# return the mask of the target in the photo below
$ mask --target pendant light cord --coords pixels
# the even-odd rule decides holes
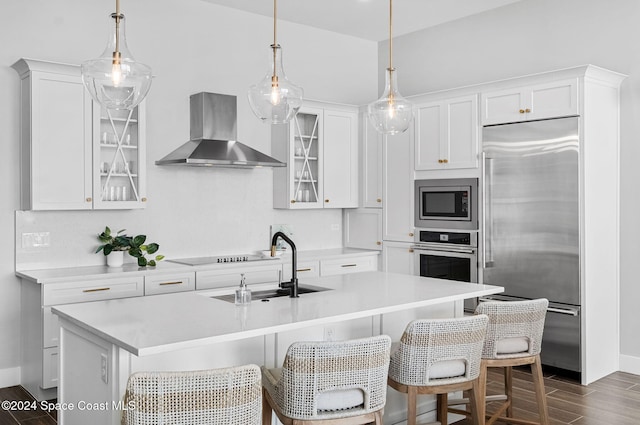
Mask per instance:
[[[389,0],[389,71],[393,70],[392,57],[393,46],[392,33],[392,19],[393,9],[392,4],[393,0]]]
[[[273,14],[274,18],[273,33],[273,43],[272,47],[273,53],[273,66],[272,85],[275,84],[277,85],[276,64],[277,38],[276,40],[277,18],[277,0],[274,0],[274,10]]]
[[[120,19],[121,17],[120,12],[120,0],[116,0],[116,19],[115,17],[116,23],[115,42],[115,46],[116,52],[119,52],[119,39]]]

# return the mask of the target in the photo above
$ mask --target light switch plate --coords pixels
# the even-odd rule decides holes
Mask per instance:
[[[270,227],[270,233],[269,246],[271,246],[271,241],[275,233],[279,231],[283,233],[288,237],[295,242],[294,237],[293,239],[294,234],[294,230],[292,225],[286,224],[272,224]],[[290,246],[281,239],[278,239],[276,246],[278,250],[286,249]]]

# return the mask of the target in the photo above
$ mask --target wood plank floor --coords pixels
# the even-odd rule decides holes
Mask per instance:
[[[545,386],[551,421],[551,425],[640,425],[640,376],[621,372],[617,372],[587,386],[582,386],[574,379],[545,370]],[[531,376],[526,369],[516,369],[513,374],[514,394],[514,415],[524,419],[537,420],[537,411]],[[56,425],[56,411],[48,412],[41,409],[40,403],[34,403],[35,410],[12,410],[0,409],[0,425]],[[0,401],[35,401],[20,385],[0,389]],[[488,394],[498,394],[501,388],[502,374],[493,371],[489,371]],[[456,423],[456,425],[471,425],[471,421],[465,419]],[[487,411],[492,412],[496,405],[489,404]]]

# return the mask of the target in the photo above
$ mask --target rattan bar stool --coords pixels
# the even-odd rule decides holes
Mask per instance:
[[[383,335],[369,338],[331,342],[296,342],[289,347],[281,369],[272,369],[262,368],[263,378],[263,404],[262,425],[272,424],[272,410],[284,425],[304,424],[308,425],[325,424],[335,425],[382,424],[382,414],[386,399],[386,386],[391,342],[389,336]]]
[[[482,356],[480,376],[481,393],[480,408],[482,417],[486,419],[484,425],[490,425],[496,421],[526,425],[538,424],[543,425],[549,425],[549,419],[543,378],[540,359],[541,345],[548,300],[544,299],[522,301],[504,302],[483,302],[478,305],[475,313],[489,316],[489,323]],[[513,417],[512,378],[512,367],[530,365],[538,407],[539,423]],[[487,368],[502,368],[504,373],[504,395],[486,396]],[[504,401],[492,416],[485,415],[486,409],[486,402]],[[450,412],[465,413],[451,407]]]
[[[447,401],[449,392],[471,390],[471,402],[478,400],[480,388],[478,382],[481,356],[488,320],[485,315],[478,315],[451,319],[416,320],[409,323],[401,338],[398,348],[391,355],[388,384],[397,391],[407,393],[408,397],[407,421],[408,425],[416,425],[417,394],[437,394],[437,419],[442,424],[447,424]],[[473,413],[480,412],[475,407]],[[478,416],[473,423],[478,424]]]
[[[124,398],[124,405],[129,408],[123,411],[122,425],[166,425],[170,424],[199,425],[260,425],[261,395],[261,377],[259,367],[254,364],[230,368],[196,371],[174,372],[136,372],[129,377]]]

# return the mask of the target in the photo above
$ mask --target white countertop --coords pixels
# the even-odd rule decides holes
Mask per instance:
[[[362,272],[345,275],[306,279],[300,284],[325,287],[333,290],[301,295],[297,300],[286,297],[273,298],[268,302],[254,301],[245,308],[210,296],[229,293],[229,289],[221,290],[189,292],[55,306],[51,310],[60,317],[138,356],[148,355],[215,343],[230,341],[302,328],[318,324],[331,323],[503,292],[501,287],[382,272]],[[265,285],[252,285],[251,290],[266,289]]]
[[[162,261],[155,267],[140,268],[134,263],[128,263],[121,267],[109,267],[105,265],[31,270],[19,270],[15,272],[18,277],[31,282],[41,284],[67,282],[91,279],[110,278],[139,275],[144,276],[167,272],[195,271],[204,270],[213,270],[217,268],[223,268],[249,266],[263,264],[270,264],[275,261],[286,264],[291,262],[291,256],[288,252],[275,259],[267,259],[259,261],[198,265],[200,266],[190,266],[172,262],[167,259]],[[305,261],[323,259],[352,257],[366,255],[379,255],[380,251],[367,250],[348,248],[335,248],[318,250],[298,251],[298,262]]]

